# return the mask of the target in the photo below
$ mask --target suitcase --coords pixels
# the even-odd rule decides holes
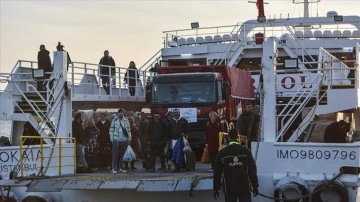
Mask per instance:
[[[194,151],[190,151],[185,153],[186,158],[185,167],[187,171],[193,171],[195,168],[196,160],[196,156]]]

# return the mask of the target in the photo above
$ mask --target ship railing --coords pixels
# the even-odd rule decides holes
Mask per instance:
[[[20,93],[22,99],[27,102],[33,113],[35,113],[35,116],[39,118],[39,123],[30,118],[28,120],[31,124],[41,136],[46,137],[50,134],[55,137],[56,135],[51,129],[51,128],[55,128],[54,124],[51,122],[49,117],[51,117],[54,113],[59,104],[60,96],[57,97],[55,101],[56,105],[52,105],[52,106],[53,107],[47,107],[47,111],[43,111],[37,104],[34,100],[30,100],[20,88],[18,84],[14,82],[15,89],[16,89],[18,93]],[[45,103],[48,106],[50,106],[51,104],[44,99],[43,97],[36,89],[33,85],[29,85],[29,88],[33,88],[32,92],[36,92],[37,96],[41,99],[41,103]],[[20,110],[23,115],[27,114],[18,103],[18,101],[17,100],[13,100],[14,105]],[[46,142],[49,144],[52,142]]]
[[[323,84],[327,85],[331,87],[335,85],[351,85],[351,81],[349,80],[348,76],[350,72],[350,68],[344,63],[324,49],[320,48],[319,58],[318,69],[324,72],[324,80]]]
[[[51,137],[29,136],[20,136],[20,145],[19,149],[20,151],[19,164],[20,176],[22,177],[32,175],[31,171],[38,170],[40,175],[46,175],[45,170],[49,171],[49,175],[53,176],[67,174],[74,174],[76,169],[76,139],[69,137]],[[26,142],[37,142],[38,144],[34,145],[30,145]],[[56,144],[43,144],[49,141],[58,143]],[[28,168],[29,162],[31,169]]]
[[[319,59],[317,69],[307,70],[301,70],[302,73],[308,72],[309,76],[306,82],[302,83],[296,92],[292,94],[291,100],[286,104],[277,104],[283,107],[281,111],[277,115],[277,119],[280,124],[280,128],[276,130],[279,131],[275,141],[283,141],[284,135],[311,98],[315,98],[316,103],[314,104],[309,116],[306,117],[300,125],[302,131],[296,130],[288,140],[289,141],[296,141],[299,136],[315,116],[315,108],[327,95],[327,90],[320,93],[320,86],[324,85],[329,86],[325,89],[348,88],[353,88],[359,84],[354,86],[348,76],[350,69],[347,65],[332,55],[322,48],[320,48]],[[357,68],[354,68],[355,74],[355,81],[358,77],[358,73]],[[276,73],[280,73],[284,71],[278,70],[277,69]],[[317,75],[314,77],[309,75]],[[301,84],[293,84],[297,86]],[[279,82],[277,86],[281,85]]]
[[[280,38],[286,35],[292,35],[295,39],[304,40],[333,39],[360,39],[360,30],[352,24],[338,24],[334,23],[330,24],[313,23],[312,25],[302,26],[297,22],[292,23],[285,21],[270,21],[262,23],[251,21],[252,22],[239,23],[235,25],[187,29],[164,31],[164,46],[165,48],[193,45],[212,43],[233,43],[233,42],[245,40],[249,43],[256,43],[256,41],[263,41],[267,39],[268,36]],[[216,40],[211,39],[216,36],[223,36]],[[204,40],[204,37],[210,37],[211,41]],[[203,40],[196,40],[199,36]],[[288,27],[289,27],[293,30],[289,32]],[[262,34],[259,38],[259,33]],[[225,38],[225,35],[230,36]],[[232,36],[236,34],[236,37]]]
[[[110,77],[110,96],[128,96],[128,91],[129,87],[135,87],[137,92],[144,92],[147,79],[153,77],[155,75],[149,71],[138,69],[139,77],[136,73],[134,78],[129,77],[129,74],[125,79],[125,75],[128,69],[124,67],[101,65],[92,63],[76,62],[72,62],[70,66],[67,79],[70,83],[72,89],[73,95],[79,94],[88,95],[106,95],[102,82],[102,77]],[[108,75],[100,74],[100,67],[106,67],[115,69],[115,74],[112,75],[110,70]],[[129,79],[135,79],[136,82],[135,86],[129,86],[129,83],[125,83]],[[142,93],[137,96],[144,97],[146,94]],[[126,91],[125,95],[123,91]]]
[[[312,53],[311,55],[299,40],[298,40],[295,33],[296,31],[290,27],[285,25],[284,25],[287,29],[288,31],[295,40],[294,41],[297,45],[294,50],[295,50],[297,54],[295,55],[302,55],[300,56],[302,57],[297,60],[302,60],[303,64],[304,62],[308,62],[308,59],[306,58],[310,58],[310,62],[315,62],[316,60],[317,59],[313,58]],[[288,35],[284,34],[280,37],[280,43],[284,45],[286,44],[286,40],[287,36]],[[308,57],[305,57],[306,56]]]
[[[0,96],[5,90],[5,88],[8,83],[10,75],[9,73],[0,73]]]
[[[347,26],[340,28],[343,30],[339,30],[339,26],[327,26],[325,30],[318,30],[322,28],[316,26],[307,28],[305,34],[300,30],[305,28],[302,27],[300,28],[294,25],[286,23],[277,23],[272,26],[267,24],[268,25],[260,28],[258,24],[251,23],[245,23],[234,27],[234,30],[230,34],[231,36],[235,35],[238,36],[238,40],[224,40],[219,42],[224,43],[228,43],[225,47],[223,51],[219,52],[221,53],[215,64],[222,64],[225,60],[225,63],[229,63],[230,66],[236,66],[240,55],[242,46],[251,44],[256,45],[262,44],[269,36],[273,37],[277,37],[279,39],[278,43],[286,46],[286,41],[289,40],[295,41],[297,44],[296,48],[297,54],[302,56],[302,62],[309,62],[306,57],[310,57],[310,62],[316,60],[312,56],[300,42],[300,40],[316,40],[329,38],[330,39],[357,38],[359,38],[351,33],[357,33],[357,29],[353,27]],[[180,45],[190,45],[197,44],[197,42],[193,43],[183,43]],[[300,37],[296,34],[299,32],[303,33]],[[311,29],[315,29],[317,30],[313,33]]]
[[[5,90],[11,93],[13,101],[14,106],[19,109],[21,113],[28,117],[30,124],[35,128],[37,132],[43,136],[47,136],[47,134],[55,135],[51,128],[54,128],[54,124],[50,121],[50,117],[55,113],[55,109],[59,106],[64,89],[62,88],[58,95],[54,95],[54,89],[58,86],[63,86],[63,80],[59,78],[54,78],[53,74],[49,72],[45,72],[45,74],[51,74],[49,79],[34,79],[33,71],[37,63],[32,61],[27,61],[19,60],[16,65],[12,72],[8,77],[8,82],[12,85],[8,85]],[[29,112],[25,112],[22,107],[17,103],[22,100],[25,101],[31,109],[33,118],[32,120],[27,114],[32,114]],[[37,90],[36,86],[39,81],[46,83],[46,96],[41,92]],[[27,93],[35,93],[38,99],[34,100],[30,99],[27,97]],[[46,110],[40,108],[38,104],[46,104]],[[62,77],[62,73],[58,76]]]
[[[218,26],[210,27],[202,27],[190,29],[184,29],[174,30],[164,31],[163,33],[165,34],[164,39],[164,47],[166,48],[179,46],[179,45],[176,40],[183,39],[192,38],[196,39],[196,37],[201,37],[203,38],[207,36],[211,36],[212,37],[216,35],[221,36],[221,37],[226,34],[230,34],[234,32],[233,30],[239,30],[240,26],[241,23],[237,23],[239,24],[233,25]],[[232,39],[230,38],[230,40],[234,40]],[[216,42],[220,42],[222,41],[218,41]],[[236,40],[238,39],[233,39]]]
[[[236,45],[239,40],[240,39],[233,39],[233,37],[231,38],[234,40],[230,40],[228,44],[222,52],[222,53],[215,63],[215,65],[219,65],[224,63],[226,64],[229,59],[230,61],[229,55],[231,51],[232,50],[234,49]],[[232,36],[239,36],[240,29],[238,28],[242,26],[238,23],[238,24],[234,26],[232,31],[231,31],[229,35]],[[240,48],[243,41],[241,41],[241,43],[238,48]]]
[[[276,137],[276,141],[283,141],[284,136],[290,127],[294,122],[300,113],[307,104],[313,97],[317,97],[320,84],[323,78],[321,73],[317,73],[315,77],[310,77],[303,83],[301,85],[291,98],[288,104],[282,105],[282,109],[276,116],[277,121],[280,125],[280,129],[277,129],[278,133]],[[281,85],[280,83],[276,85]],[[279,106],[279,104],[276,105]]]
[[[161,49],[159,50],[149,59],[138,69],[141,70],[147,71],[151,68],[155,66],[155,62],[156,63],[160,65],[161,53]]]

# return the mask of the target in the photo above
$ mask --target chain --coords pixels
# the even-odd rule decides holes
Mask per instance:
[[[53,142],[52,148],[50,154],[49,159],[45,168],[46,169],[42,168],[39,171],[38,176],[43,175],[43,176],[46,175],[48,169],[51,161],[52,159],[53,153],[55,148],[56,140],[57,139],[54,139]],[[58,136],[58,132],[60,124],[61,115],[62,115],[64,99],[66,98],[62,97],[61,100],[59,111],[59,114],[57,123],[55,131],[55,138]]]
[[[254,159],[256,163],[256,161],[258,156],[260,144],[261,139],[263,131],[262,128],[263,115],[264,101],[264,93],[265,95],[263,88],[263,83],[262,72],[260,75],[259,87],[258,88],[258,93],[257,93],[259,97],[260,102],[259,117],[259,124],[257,128],[257,142],[255,151],[255,155]],[[259,132],[260,130],[260,134]]]

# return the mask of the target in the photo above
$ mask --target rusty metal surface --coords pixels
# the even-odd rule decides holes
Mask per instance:
[[[136,190],[139,185],[141,181],[135,180],[126,180],[122,181],[116,180],[106,180],[108,181],[103,181],[103,182],[98,189],[120,189],[125,190],[129,189]]]
[[[66,184],[65,183],[62,189],[67,190],[89,190],[98,189],[103,182],[104,181],[94,180],[80,180],[82,181],[74,180],[68,180]]]
[[[157,180],[145,180],[141,181],[137,189],[137,191],[149,191],[153,192],[166,191],[174,191],[178,182],[178,180],[161,180],[155,179]]]
[[[194,190],[212,190],[212,173],[190,172],[191,173],[183,172],[181,173],[122,173],[116,174],[102,173],[62,176],[55,177],[44,179],[38,179],[33,181],[29,186],[28,191],[36,192],[45,191],[58,192],[64,190],[103,190],[108,189],[131,190],[143,192],[172,191],[186,191],[190,190],[192,182],[196,179],[197,181],[194,186]]]
[[[36,192],[59,192],[63,190],[132,190],[138,192],[178,192],[189,191],[193,183],[193,190],[212,190],[212,172],[207,171],[211,165],[198,163],[197,162],[195,171],[185,172],[177,172],[175,173],[171,171],[165,172],[161,172],[157,170],[153,173],[146,172],[142,169],[130,170],[126,173],[111,174],[110,170],[100,171],[96,171],[93,173],[68,175],[48,177],[41,179],[32,179],[27,191]],[[134,163],[137,168],[141,168],[141,161]]]

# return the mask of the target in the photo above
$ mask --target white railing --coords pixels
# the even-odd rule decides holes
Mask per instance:
[[[306,82],[304,82],[301,86],[295,94],[294,94],[289,102],[283,106],[282,110],[276,115],[277,123],[280,123],[280,129],[278,130],[278,134],[275,141],[283,140],[285,134],[289,128],[294,122],[303,109],[312,98],[318,98],[319,94],[319,87],[322,80],[322,74],[320,73],[313,78],[309,78]]]
[[[102,95],[106,95],[102,82],[101,77],[104,76],[108,76],[110,79],[110,95],[113,96],[120,96],[120,97],[124,95],[123,90],[128,91],[129,87],[132,87],[126,82],[128,78],[129,79],[134,79],[137,81],[135,87],[137,92],[144,92],[147,78],[151,77],[155,74],[145,70],[137,70],[139,75],[135,74],[134,78],[129,77],[125,78],[125,75],[128,69],[123,67],[115,67],[103,65],[101,66],[104,67],[115,68],[115,74],[112,76],[109,70],[109,75],[100,75],[100,64],[77,62],[71,63],[67,77],[67,80],[70,82],[73,94],[81,94]],[[143,95],[137,95],[143,97],[146,95],[142,94]]]
[[[350,85],[351,83],[349,79],[348,80],[348,76],[350,72],[350,68],[344,63],[332,55],[324,49],[320,48],[319,58],[318,69],[324,72],[324,84],[327,84],[329,87],[333,85]]]
[[[347,88],[355,88],[357,81],[356,79],[353,87],[348,76],[350,69],[349,67],[338,59],[333,56],[324,49],[320,48],[319,58],[318,65],[318,69],[310,70],[305,70],[315,74],[317,74],[317,76],[307,81],[301,85],[297,92],[293,94],[291,99],[288,103],[283,105],[282,111],[277,114],[277,121],[280,125],[280,129],[277,129],[278,133],[276,137],[276,141],[283,141],[285,133],[298,115],[299,115],[310,99],[311,98],[316,98],[315,101],[316,101],[310,113],[303,121],[300,125],[302,130],[296,130],[289,139],[289,141],[296,141],[299,136],[305,129],[311,121],[315,116],[315,108],[320,102],[323,98],[327,96],[327,90],[331,89],[335,86],[344,86]],[[327,85],[326,91],[320,93],[320,85]],[[356,76],[358,73],[356,67],[354,70]],[[278,74],[281,71],[277,71]]]

